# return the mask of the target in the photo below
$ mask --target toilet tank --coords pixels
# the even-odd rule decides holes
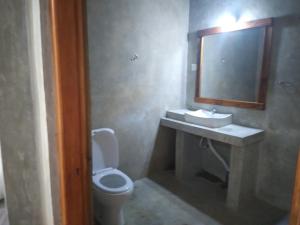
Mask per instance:
[[[94,172],[107,168],[111,167],[112,168],[118,168],[119,164],[119,150],[118,141],[113,130],[109,128],[102,128],[98,129],[92,130],[92,160],[93,172]]]

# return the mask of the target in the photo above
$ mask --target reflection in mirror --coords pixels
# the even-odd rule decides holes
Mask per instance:
[[[264,34],[264,29],[260,28],[219,34],[204,37],[202,44],[203,48],[202,52],[204,56],[202,62],[202,72],[203,76],[200,83],[201,96],[208,98],[225,99],[232,99],[255,102],[258,96],[260,78],[259,78],[261,69],[262,61]]]
[[[252,23],[250,27],[245,26],[240,29],[237,29],[230,32],[222,32],[222,28],[214,28],[202,31],[201,42],[201,46],[200,65],[198,77],[196,98],[199,102],[244,107],[258,108],[263,109],[265,102],[265,95],[267,71],[268,57],[269,48],[265,47],[270,45],[270,32],[267,27],[260,24],[256,28],[257,21]]]

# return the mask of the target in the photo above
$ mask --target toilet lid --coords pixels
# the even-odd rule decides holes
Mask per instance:
[[[117,139],[113,130],[108,128],[100,128],[102,129],[93,130],[92,133],[92,153],[93,171],[98,171],[107,168],[111,167],[112,168],[117,168],[119,164],[119,149]]]

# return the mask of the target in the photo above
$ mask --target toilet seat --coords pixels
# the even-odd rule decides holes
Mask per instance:
[[[115,194],[129,191],[129,190],[133,189],[133,183],[131,179],[125,174],[121,171],[117,169],[111,168],[107,168],[99,171],[94,171],[93,174],[93,184],[99,189],[104,192],[109,193]]]

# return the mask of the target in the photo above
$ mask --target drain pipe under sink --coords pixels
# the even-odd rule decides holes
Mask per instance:
[[[219,161],[221,162],[225,169],[228,175],[230,170],[229,166],[219,153],[218,153],[213,145],[211,140],[207,138],[202,137],[200,140],[199,145],[201,147],[204,140],[205,139],[207,140],[208,146],[210,150]]]

